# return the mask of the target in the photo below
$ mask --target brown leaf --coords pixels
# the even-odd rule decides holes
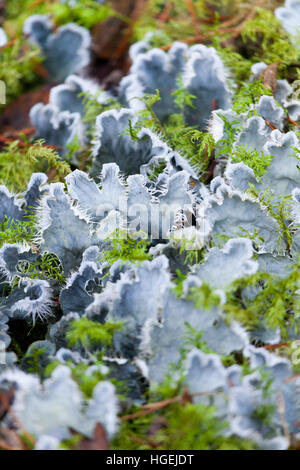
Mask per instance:
[[[109,443],[107,438],[106,433],[103,427],[100,423],[97,423],[94,430],[93,436],[91,439],[87,438],[82,439],[79,444],[76,448],[76,450],[109,450]]]
[[[121,19],[114,17],[95,25],[92,32],[93,36],[93,49],[97,56],[102,59],[113,59],[120,58],[128,48],[130,39],[132,35],[132,25]],[[133,22],[137,20],[142,13],[147,0],[111,0],[110,3],[111,7],[118,13],[129,19]]]
[[[47,84],[42,86],[36,90],[31,91],[25,93],[21,95],[14,101],[6,106],[0,118],[0,133],[3,134],[5,133],[12,134],[17,130],[21,131],[20,130],[31,127],[31,124],[29,116],[29,111],[35,104],[39,102],[48,103],[51,86]]]
[[[35,72],[42,78],[45,80],[48,80],[49,78],[49,73],[45,67],[42,64],[38,63],[34,65],[34,68]]]
[[[161,416],[156,417],[151,423],[147,433],[148,438],[149,437],[153,437],[161,430],[167,428],[168,424],[167,420],[163,417]]]
[[[277,74],[279,63],[273,63],[266,67],[266,69],[258,75],[258,78],[263,78],[263,82],[264,86],[272,91],[273,95],[275,95],[277,88]]]
[[[25,444],[23,440],[21,438],[15,431],[4,428],[0,428],[0,449],[13,450],[28,450],[28,448]]]
[[[14,389],[13,387],[8,390],[9,391],[4,392],[0,392],[0,419],[2,419],[10,409],[10,407],[13,401],[14,395]]]
[[[27,144],[23,141],[20,134],[23,134],[28,137],[32,136],[35,132],[35,128],[25,128],[27,129],[22,129],[18,131],[12,129],[8,132],[6,132],[2,135],[1,133],[0,136],[0,146],[4,146],[14,142],[18,140],[18,146],[21,148],[26,148]]]

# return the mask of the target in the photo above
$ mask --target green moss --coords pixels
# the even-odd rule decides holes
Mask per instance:
[[[134,28],[134,39],[135,41],[143,39],[146,33],[150,32],[154,33],[154,44],[156,47],[167,45],[173,41],[183,39],[193,34],[194,29],[191,23],[190,17],[187,10],[185,2],[172,2],[172,8],[166,22],[162,19],[159,23],[160,28],[164,34],[162,35],[155,35],[158,28],[158,22],[157,20],[164,11],[166,7],[166,4],[160,0],[150,0],[144,13],[137,22]]]
[[[42,347],[37,347],[35,346],[31,351],[30,353],[26,353],[23,358],[23,365],[25,361],[25,365],[26,371],[30,373],[39,375],[41,377],[45,376],[44,375],[44,371],[43,356],[44,358],[46,351],[47,353],[46,348]]]
[[[235,95],[233,101],[233,110],[238,114],[244,113],[248,113],[250,118],[251,114],[251,107],[257,104],[261,96],[266,95],[273,95],[270,89],[265,87],[262,82],[263,78],[252,82],[247,82],[243,84]]]
[[[102,22],[113,16],[119,16],[117,12],[115,12],[108,3],[100,4],[94,0],[78,0],[74,6],[70,6],[65,3],[56,2],[52,5],[49,5],[49,11],[53,14],[55,22],[60,25],[65,23],[74,22],[89,29],[94,25]]]
[[[252,416],[253,419],[256,419],[268,426],[271,424],[272,420],[275,410],[275,406],[271,404],[263,404],[256,408],[253,413]]]
[[[215,354],[215,351],[209,348],[206,343],[203,339],[203,331],[200,331],[193,327],[187,322],[185,322],[185,331],[184,338],[183,347],[181,351],[181,356],[180,365],[182,365],[187,355],[191,350],[195,348],[202,351],[207,354]],[[219,355],[220,358],[224,366],[227,367],[237,363],[236,358],[232,355],[225,355],[227,356]],[[176,365],[176,366],[178,370],[178,365]]]
[[[36,2],[33,0],[11,0],[7,3],[6,10],[6,14],[10,30],[14,29],[17,34],[21,34],[24,21],[30,16],[34,14],[51,15],[55,23],[59,25],[74,22],[89,29],[95,24],[105,21],[108,18],[112,16],[120,16],[112,9],[109,4],[100,4],[95,0],[77,0],[76,5],[70,7],[67,3],[63,3],[59,1],[43,2]]]
[[[257,13],[254,19],[245,23],[241,34],[245,44],[249,44],[250,40],[255,46],[252,60],[257,62],[262,61],[267,64],[271,64],[277,62],[285,65],[297,61],[299,57],[299,49],[292,45],[288,35],[282,27],[280,22],[275,16],[273,12],[264,8],[257,7],[256,10]]]
[[[200,404],[186,403],[184,401],[177,403],[171,403],[159,412],[154,411],[149,415],[139,417],[121,423],[120,431],[112,443],[112,450],[120,449],[125,450],[149,450],[153,449],[160,450],[223,450],[227,449],[238,450],[251,450],[257,447],[250,441],[245,440],[232,436],[228,437],[224,436],[227,425],[218,418],[213,407]],[[133,412],[138,410],[130,410]]]
[[[11,220],[6,217],[0,224],[0,249],[4,243],[11,243],[9,244],[18,243],[31,242],[36,234],[36,229],[34,223],[34,218],[30,217],[23,221]]]
[[[94,361],[93,365],[98,367],[91,373],[87,373],[89,365],[83,363],[75,365],[71,362],[68,364],[71,369],[73,378],[76,382],[86,398],[90,398],[93,396],[93,392],[96,385],[100,382],[106,379],[106,375],[100,371],[103,366],[103,364],[100,359],[99,361]]]
[[[137,233],[135,237],[130,236],[127,232],[117,229],[107,240],[110,246],[107,251],[106,251],[100,255],[101,262],[105,262],[110,266],[116,261],[120,260],[125,263],[127,262],[134,263],[138,263],[152,258],[148,251],[150,243],[147,237],[145,240],[145,235]]]
[[[257,273],[251,276],[235,281],[228,290],[227,301],[224,307],[228,320],[235,319],[248,328],[260,327],[263,322],[272,329],[280,328],[283,338],[287,337],[288,330],[292,327],[298,331],[298,322],[300,313],[299,280],[300,282],[299,265],[293,266],[289,275],[283,279],[266,273]],[[240,295],[243,290],[250,287],[258,289],[257,294],[252,300]]]
[[[66,335],[66,337],[71,347],[80,344],[86,348],[90,347],[94,345],[105,346],[110,346],[112,342],[114,332],[121,328],[121,323],[110,323],[108,322],[104,324],[97,323],[83,316],[81,319],[73,321]]]
[[[199,404],[198,406],[188,402],[184,407],[180,404],[175,404],[169,407],[164,416],[167,424],[165,429],[163,429],[156,434],[155,440],[158,444],[158,449],[167,450],[195,450],[199,449],[204,450],[218,450],[228,446],[237,450],[248,449],[253,449],[253,445],[248,441],[236,438],[233,439],[224,437],[222,431],[226,429],[226,424],[221,422],[215,415],[215,408]]]
[[[62,284],[66,281],[62,267],[58,257],[54,254],[46,252],[38,256],[37,261],[31,263],[27,263],[19,264],[18,269],[21,272],[31,279],[40,279],[53,280],[57,281]]]
[[[188,161],[198,175],[205,178],[211,158],[213,155],[215,147],[215,143],[212,135],[208,132],[199,131],[196,127],[186,125],[183,116],[180,114],[172,114],[163,128],[166,136],[166,139],[171,148],[179,153]]]
[[[5,83],[6,90],[6,103],[10,102],[22,93],[28,87],[40,82],[40,79],[35,71],[36,65],[43,61],[40,56],[39,51],[36,47],[30,46],[22,39],[18,39],[9,46],[1,49],[0,58],[0,80]],[[0,109],[4,107],[4,105],[0,105]]]
[[[261,204],[270,215],[273,218],[277,221],[278,225],[278,243],[283,239],[288,245],[289,249],[291,249],[293,245],[293,240],[292,235],[293,227],[290,226],[288,221],[293,220],[291,213],[291,202],[292,204],[291,196],[282,196],[274,195],[269,188],[264,191],[256,191],[255,186],[249,183],[249,189],[246,191]]]
[[[79,93],[78,97],[82,98],[84,107],[84,114],[82,119],[84,123],[93,128],[97,117],[99,115],[104,111],[112,109],[120,108],[121,106],[117,100],[113,98],[108,98],[104,103],[100,103],[99,99],[104,92],[105,91],[101,90],[97,93],[93,94],[89,92],[85,92]]]
[[[213,45],[217,50],[219,55],[224,63],[226,67],[227,71],[232,77],[237,85],[241,86],[246,79],[247,81],[251,71],[252,62],[244,57],[238,52],[234,51],[232,47],[222,47],[222,38],[217,36],[212,41]]]
[[[202,309],[209,310],[216,306],[220,304],[220,296],[216,294],[213,288],[211,288],[209,284],[203,282],[201,287],[192,287],[187,295],[187,299],[194,302],[196,308],[200,308]]]
[[[42,14],[46,13],[49,5],[46,4],[49,2],[36,2],[32,0],[11,0],[5,5],[6,15],[6,20],[9,21],[15,20],[23,23],[26,17],[25,15],[29,16],[30,15],[38,13]]]
[[[79,445],[83,438],[83,436],[79,434],[75,433],[71,438],[67,439],[60,443],[59,448],[63,450],[73,450]]]
[[[229,83],[233,94],[233,108],[238,114],[245,113],[249,117],[256,113],[253,109],[262,95],[272,95],[260,80],[250,81],[250,70],[253,63],[263,60],[267,64],[279,62],[278,78],[296,79],[295,63],[299,61],[299,49],[293,45],[272,12],[264,8],[258,8],[253,19],[245,23],[239,35],[231,39],[231,32],[222,33],[223,13],[233,15],[238,12],[239,2],[227,0],[193,1],[194,11],[192,16],[187,2],[175,0],[168,13],[169,4],[160,0],[150,0],[143,15],[133,27],[133,41],[142,39],[148,30],[154,33],[152,42],[154,47],[170,46],[175,40],[187,40],[188,44],[198,43],[197,34],[203,35],[205,44],[215,46],[235,84]],[[249,441],[226,435],[227,424],[218,417],[214,408],[193,403],[184,387],[184,376],[181,367],[188,352],[194,347],[212,354],[202,337],[202,333],[186,323],[180,361],[172,366],[163,384],[156,390],[147,392],[144,398],[147,405],[154,404],[151,413],[122,421],[119,432],[112,444],[112,449],[213,450],[256,449],[255,445]],[[230,158],[235,162],[243,162],[252,168],[257,177],[263,176],[273,156],[233,144],[241,127],[239,121],[231,123],[224,120],[226,138],[218,142],[218,155],[212,135],[185,124],[184,113],[187,107],[193,107],[194,97],[184,88],[182,78],[178,76],[178,88],[173,95],[179,111],[162,124],[155,114],[155,105],[160,98],[158,90],[155,95],[146,95],[142,100],[146,108],[139,113],[137,126],[130,124],[127,133],[136,140],[141,127],[147,127],[158,133],[169,146],[186,158],[203,182],[209,180],[214,157]],[[73,21],[88,28],[113,16],[121,17],[107,4],[101,6],[94,0],[79,0],[75,8],[57,1],[39,3],[32,0],[11,0],[6,6],[7,21],[4,26],[10,38],[16,38],[14,43],[0,52],[0,79],[6,83],[8,102],[41,81],[34,70],[41,59],[38,50],[28,45],[21,35],[24,19],[33,14],[51,14],[57,26]],[[298,331],[300,310],[299,293],[299,262],[284,279],[264,273],[257,273],[234,282],[226,290],[226,303],[222,307],[226,321],[238,320],[248,331],[265,324],[273,329],[280,328],[283,339],[291,327]],[[67,364],[84,397],[91,398],[95,386],[102,380],[111,380],[109,374],[103,373],[103,356],[109,353],[115,332],[123,325],[109,323],[101,324],[84,317],[72,323],[66,335],[70,345],[84,349],[89,359],[88,364]],[[42,142],[32,143],[22,137],[22,141],[16,141],[4,147],[0,153],[0,181],[16,192],[25,190],[32,173],[36,171],[51,172],[54,181],[63,180],[70,168],[53,149],[45,146]],[[13,337],[11,350],[16,351],[20,360],[25,359],[30,372],[39,374],[43,378],[50,374],[60,363],[56,361],[45,367],[41,366],[44,350],[39,348],[28,357],[23,355],[32,341],[45,338],[47,325],[37,322],[37,326],[28,325],[18,321],[9,326]],[[108,268],[116,261],[139,263],[152,258],[149,253],[150,241],[142,236],[138,237],[116,232],[107,241],[107,249],[100,258]],[[89,143],[83,150],[76,139],[69,145],[68,161],[76,154],[81,169],[88,170],[90,163],[90,153],[97,116],[105,110],[121,107],[114,98],[103,104],[98,103],[99,96],[83,93],[85,111],[83,119],[88,128]],[[282,238],[287,242],[288,252],[292,247],[292,235],[295,228],[288,225],[290,219],[290,198],[272,197],[269,192],[259,193],[251,186],[250,192],[279,224],[278,239]],[[36,263],[20,264],[19,269],[30,278],[49,279],[55,285],[64,284],[65,278],[59,259],[49,252],[38,256]],[[21,222],[4,220],[0,225],[0,247],[5,243],[34,242],[36,231],[34,217]],[[220,299],[209,285],[204,283],[201,287],[191,289],[186,298],[194,303],[197,308],[209,310],[220,305]],[[122,415],[145,410],[127,400],[128,388],[113,380],[122,401]],[[220,356],[225,367],[240,363],[245,375],[251,372],[249,362],[240,354]],[[252,416],[268,426],[274,413],[273,405],[265,404],[256,408]],[[204,250],[188,250],[186,244],[180,243],[179,254],[186,253],[186,264],[194,264],[203,260]],[[177,296],[183,297],[183,283],[187,276],[177,271],[174,290]],[[261,241],[255,229],[250,233],[237,226],[237,235],[249,237],[256,247]],[[293,360],[296,350],[291,343],[278,350],[281,354]],[[72,449],[79,443],[81,436],[76,435],[62,444],[62,448]],[[154,181],[166,166],[161,161],[152,171],[150,179]],[[268,397],[271,381],[262,372],[264,397]],[[244,294],[246,288],[257,288],[257,295],[250,301]],[[225,243],[227,237],[220,235],[214,241],[214,245]],[[175,383],[171,376],[175,367],[181,378]],[[158,410],[154,405],[162,400],[169,400],[167,404]],[[99,366],[92,374],[86,372],[91,364]],[[300,85],[297,80],[293,84],[296,97]],[[194,15],[198,21],[200,31],[195,25]],[[10,289],[19,283],[17,278]],[[299,365],[295,365],[295,372],[299,372]]]
[[[183,112],[186,107],[195,108],[193,102],[196,97],[196,96],[188,92],[188,91],[185,87],[182,76],[181,77],[180,73],[177,79],[177,87],[176,91],[172,92],[172,96],[174,96],[174,101],[180,110]]]
[[[238,145],[240,146],[235,146],[232,152],[231,158],[233,162],[242,162],[252,169],[256,177],[259,178],[266,173],[266,171],[271,162],[274,156],[265,154],[263,151],[258,151],[255,149],[250,149],[243,145]]]
[[[224,123],[224,138],[218,141],[218,151],[216,157],[220,155],[225,156],[235,162],[242,162],[252,169],[255,175],[259,179],[265,173],[273,158],[273,155],[268,155],[264,152],[249,148],[243,145],[234,145],[238,134],[243,130],[239,120],[228,121],[224,115],[218,114]],[[265,95],[271,96],[273,92],[266,88],[261,79],[250,82],[248,81],[243,84],[236,93],[233,99],[233,109],[238,115],[243,114],[246,119],[259,114],[253,106],[257,105],[261,97]]]
[[[63,162],[57,152],[44,144],[42,140],[33,143],[27,140],[24,135],[25,142],[17,140],[7,145],[0,153],[0,184],[4,184],[10,189],[16,192],[25,190],[33,172],[46,172],[53,168],[55,175],[52,181],[58,181],[64,178],[70,171],[69,165],[65,162]]]

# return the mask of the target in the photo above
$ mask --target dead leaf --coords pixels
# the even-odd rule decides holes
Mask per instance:
[[[277,88],[277,74],[279,63],[273,63],[266,67],[266,69],[258,75],[258,79],[263,78],[263,82],[262,82],[266,88],[271,90],[273,94],[274,95],[275,95]]]
[[[0,133],[3,134],[7,133],[10,134],[14,133],[23,129],[30,128],[31,124],[29,116],[29,111],[35,104],[39,102],[48,103],[51,86],[50,84],[46,84],[35,90],[28,92],[22,94],[14,101],[6,106],[0,118]]]
[[[10,409],[10,407],[13,401],[14,395],[14,389],[13,387],[8,390],[9,391],[4,392],[0,392],[0,419],[2,419]]]
[[[148,438],[149,437],[153,437],[161,430],[167,428],[168,424],[167,420],[163,417],[161,416],[156,417],[151,423],[147,433]]]
[[[128,48],[130,39],[132,35],[132,26],[130,22],[135,22],[140,17],[147,2],[147,0],[111,0],[110,3],[111,7],[118,13],[129,19],[129,22],[129,23],[118,18],[110,18],[106,21],[95,25],[92,32],[93,36],[93,50],[99,58],[111,60],[112,59],[120,58]]]
[[[4,428],[0,428],[0,448],[8,450],[28,450],[28,448],[24,442],[21,438],[15,431],[8,429]]]
[[[82,439],[79,444],[76,448],[76,450],[109,450],[109,444],[106,433],[102,425],[103,424],[97,423],[94,430],[93,436],[91,439],[87,438]]]

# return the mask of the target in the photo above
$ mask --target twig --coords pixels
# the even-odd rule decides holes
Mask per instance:
[[[6,450],[17,450],[3,442],[4,441],[0,441],[0,448]]]
[[[37,0],[31,4],[26,8],[30,9],[35,8],[35,7],[41,5],[39,4],[45,3],[45,0]]]
[[[15,38],[13,39],[2,46],[0,47],[0,51],[2,50],[10,47],[16,43],[18,38]]]
[[[0,135],[0,143],[4,144],[8,145],[6,144],[10,144],[16,141],[15,140],[15,139],[8,138],[2,135]],[[25,148],[26,146],[26,145],[23,141],[22,143],[19,139],[18,144],[18,146],[21,148]]]
[[[226,22],[223,23],[221,27],[216,30],[208,31],[202,34],[198,34],[193,37],[181,40],[185,43],[201,42],[199,41],[209,40],[211,36],[217,32],[219,35],[227,33],[231,33],[231,38],[235,38],[240,35],[243,29],[246,22],[250,21],[254,18],[257,13],[255,8],[262,4],[262,0],[258,0],[252,7],[251,5],[251,10],[246,16],[243,14],[242,18],[244,18],[242,22],[238,26],[232,27],[228,27],[235,23],[232,18]],[[163,50],[169,50],[173,44],[173,43],[162,47]]]
[[[271,123],[269,120],[265,119],[265,121],[268,126],[269,127],[271,127],[269,128],[273,130],[278,129],[272,124]]]
[[[171,3],[167,3],[164,9],[160,15],[158,17],[158,21],[160,26],[165,23],[166,23],[169,18],[170,13],[171,13],[174,6],[173,2],[169,2]]]
[[[196,34],[200,34],[200,30],[198,22],[197,13],[195,7],[192,0],[185,0],[188,11],[191,17],[194,29]]]
[[[45,80],[47,80],[49,78],[49,74],[46,68],[41,64],[40,63],[36,63],[34,67],[35,72],[42,78]]]
[[[200,42],[205,40],[209,40],[211,36],[213,36],[216,32],[215,30],[211,30],[202,34],[196,35],[192,37],[184,39],[180,41],[186,43]],[[218,34],[233,33],[236,31],[236,28],[219,28],[217,32]],[[168,50],[172,47],[173,43],[167,45],[162,47],[162,50]]]
[[[26,8],[30,9],[34,8],[39,5],[44,3],[48,4],[52,3],[52,0],[37,0],[35,1]]]
[[[232,36],[233,39],[240,35],[240,34],[243,30],[246,22],[251,21],[256,16],[257,12],[255,9],[255,8],[263,2],[260,1],[253,5],[253,8],[243,21],[236,29],[233,33]]]
[[[239,12],[237,15],[223,22],[222,23],[222,27],[230,27],[240,23],[245,17],[245,12]]]
[[[182,404],[189,403],[187,402],[192,402],[192,398],[198,396],[205,396],[210,395],[218,392],[207,393],[209,392],[202,392],[193,394],[189,394],[188,390],[186,388],[181,395],[168,399],[159,402],[151,403],[144,405],[140,411],[127,415],[120,417],[120,421],[126,421],[130,420],[150,414],[172,404],[182,402]]]
[[[271,349],[269,350],[276,349],[287,346],[291,343],[289,342],[285,342],[287,343],[281,343],[270,345],[265,345],[264,348],[267,349]]]
[[[187,44],[195,42],[199,42],[210,38],[211,35],[215,33],[212,31],[208,31],[208,32],[203,34],[194,36],[189,38],[183,39],[180,41]],[[166,45],[161,48],[163,50],[168,50],[173,46],[173,42],[170,44]]]
[[[286,120],[294,125],[299,128],[300,128],[300,124],[299,124],[295,121],[293,120],[289,117],[285,117],[285,121]]]
[[[18,147],[22,148],[26,148],[27,146],[27,144],[18,139],[14,139],[6,137],[0,134],[0,144],[5,144],[5,145],[13,143],[17,141]],[[48,148],[53,150],[55,151],[64,149],[63,148],[62,146],[48,145],[43,145],[44,148]],[[35,144],[30,144],[28,145],[32,147]]]
[[[144,405],[142,410],[138,412],[123,416],[119,419],[122,421],[125,421],[133,419],[149,414],[167,406],[171,404],[180,402],[182,400],[182,396],[178,396],[171,399],[165,400],[160,402],[152,403]]]
[[[19,130],[11,130],[4,133],[3,137],[8,138],[12,138],[17,137],[15,138],[19,139],[21,134],[23,134],[27,136],[33,135],[36,131],[37,130],[33,127],[30,127]]]

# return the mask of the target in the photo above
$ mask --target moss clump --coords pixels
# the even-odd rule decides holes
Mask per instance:
[[[0,49],[0,80],[5,83],[6,103],[10,102],[17,97],[27,88],[39,82],[40,78],[36,71],[36,67],[42,60],[39,54],[39,50],[35,47],[29,46],[23,39],[16,39]],[[0,105],[1,109],[4,105]]]
[[[64,178],[70,171],[69,164],[62,160],[58,154],[52,147],[46,146],[42,140],[33,143],[27,140],[24,135],[25,140],[16,140],[6,145],[0,153],[0,184],[4,184],[12,190],[18,192],[26,189],[28,183],[33,172],[52,172],[49,175],[53,181],[58,181]]]

